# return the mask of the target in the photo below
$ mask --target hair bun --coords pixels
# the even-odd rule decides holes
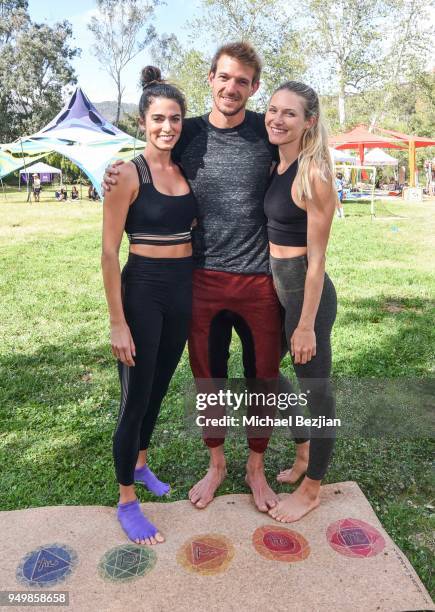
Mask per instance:
[[[162,82],[161,72],[159,68],[154,66],[148,65],[142,69],[141,76],[141,84],[143,89],[150,85],[155,83]]]

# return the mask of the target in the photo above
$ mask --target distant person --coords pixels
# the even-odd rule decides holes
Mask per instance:
[[[55,198],[57,202],[66,201],[67,199],[67,192],[65,188],[61,187],[61,188],[55,191]]]
[[[59,202],[68,200],[67,199],[67,191],[62,186],[61,188],[55,191],[55,199]]]
[[[33,193],[35,201],[36,202],[40,202],[41,182],[41,181],[38,174],[34,174],[33,177]]]
[[[335,180],[335,185],[337,192],[338,198],[336,206],[337,214],[339,218],[344,218],[344,209],[342,204],[344,197],[344,188],[343,173],[337,172]]]
[[[425,177],[426,181],[425,190],[429,196],[433,196],[435,193],[435,164],[430,160],[426,160],[424,163]]]
[[[79,193],[77,187],[74,185],[72,188],[71,195],[71,199],[74,200],[79,200]]]
[[[88,189],[88,198],[91,200],[96,201],[100,199],[100,197],[95,187],[91,184]]]

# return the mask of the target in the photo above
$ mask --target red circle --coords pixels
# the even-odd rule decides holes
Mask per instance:
[[[277,561],[291,563],[305,560],[310,554],[310,546],[306,539],[298,532],[282,527],[271,525],[265,525],[256,529],[252,537],[252,541],[255,548],[258,553],[267,559]]]
[[[291,554],[298,554],[302,548],[300,544],[296,539],[281,532],[273,532],[269,531],[264,535],[263,540],[265,546],[270,550],[276,552],[285,552]]]
[[[378,530],[369,524],[359,519],[347,518],[335,522],[328,527],[326,533],[327,539],[331,547],[339,553],[345,556],[357,558],[366,558],[375,556],[381,552],[385,547],[385,540]]]

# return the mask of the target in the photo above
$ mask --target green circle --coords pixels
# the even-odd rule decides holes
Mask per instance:
[[[153,569],[157,559],[156,553],[151,548],[132,544],[128,544],[115,547],[105,553],[99,564],[99,572],[102,578],[114,582],[125,582],[134,580],[144,575]]]

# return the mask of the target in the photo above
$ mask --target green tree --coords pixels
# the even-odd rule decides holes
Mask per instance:
[[[76,82],[71,60],[79,53],[79,49],[69,46],[72,35],[71,25],[66,21],[49,26],[45,24],[32,23],[26,11],[27,2],[8,2],[1,5],[3,13],[3,30],[10,32],[0,36],[0,137],[3,142],[12,140],[24,134],[33,132],[43,127],[62,106],[62,91],[65,86]]]
[[[148,45],[154,41],[157,35],[154,26],[149,23],[153,18],[155,7],[160,4],[159,0],[97,0],[98,16],[93,16],[88,26],[89,30],[94,34],[95,40],[93,52],[104,69],[115,82],[117,90],[117,111],[114,124],[118,126],[121,110],[122,96],[125,88],[122,82],[122,73],[129,62]]]
[[[407,85],[414,85],[423,80],[433,44],[429,15],[430,8],[434,6],[433,0],[367,0],[360,2],[353,0],[307,0],[305,6],[308,24],[307,33],[307,43],[312,63],[312,73],[325,84],[327,92],[336,96],[340,129],[363,120],[373,125],[393,113],[400,114],[399,100],[403,100],[403,93]]]
[[[27,11],[28,7],[28,4],[27,0],[0,0],[0,48],[9,43],[22,28],[29,23],[30,19]]]
[[[27,0],[0,0],[0,133],[3,139],[9,140],[8,136],[13,120],[13,115],[11,111],[10,98],[10,93],[7,87],[9,81],[10,71],[10,63],[13,57],[12,48],[13,42],[20,30],[26,26],[30,20],[27,10]]]
[[[182,47],[176,35],[172,33],[168,34],[165,33],[160,36],[157,36],[150,47],[151,57],[154,64],[161,69],[163,76],[168,77],[174,65],[178,64],[183,53]]]
[[[125,132],[131,136],[139,139],[143,139],[143,135],[138,130],[138,126],[139,112],[134,112],[132,113],[124,113],[121,119],[120,119],[118,127]]]
[[[210,63],[203,53],[194,49],[183,49],[175,34],[164,34],[155,40],[151,48],[152,61],[162,70],[163,75],[176,85],[186,96],[188,116],[192,116],[204,114],[209,106],[210,96],[210,90],[207,79]]]
[[[394,108],[399,114],[403,104],[414,106],[418,95],[431,91],[431,79],[427,71],[428,61],[433,51],[434,40],[433,27],[430,20],[430,9],[435,9],[435,3],[424,0],[389,0],[389,21],[395,24],[394,28],[389,28],[387,50],[380,66],[380,71],[382,75],[382,88],[372,108],[371,119],[371,124],[381,123]]]
[[[69,159],[57,152],[52,152],[44,158],[44,162],[61,170],[63,178],[63,182],[72,184],[80,181],[83,183],[88,182],[86,175]]]
[[[362,2],[354,0],[309,0],[306,4],[307,26],[307,44],[317,71],[323,68],[330,93],[337,93],[339,122],[342,129],[346,123],[346,102],[348,97],[375,86],[381,82],[378,66],[382,53],[381,43],[384,36],[381,25],[389,13],[385,0],[366,0]]]
[[[262,74],[262,87],[256,97],[257,105],[263,109],[267,100],[276,86],[283,81],[291,79],[301,79],[306,69],[300,33],[287,13],[288,3],[278,0],[202,0],[202,15],[190,25],[195,33],[195,38],[201,32],[208,42],[212,40],[216,45],[235,40],[245,40],[250,42],[258,51],[264,62],[264,66]]]
[[[210,64],[201,52],[193,49],[190,49],[183,52],[178,62],[174,64],[172,69],[169,75],[174,83],[182,90],[186,97],[187,103],[188,116],[195,116],[204,114],[210,107],[211,97],[207,77]]]

